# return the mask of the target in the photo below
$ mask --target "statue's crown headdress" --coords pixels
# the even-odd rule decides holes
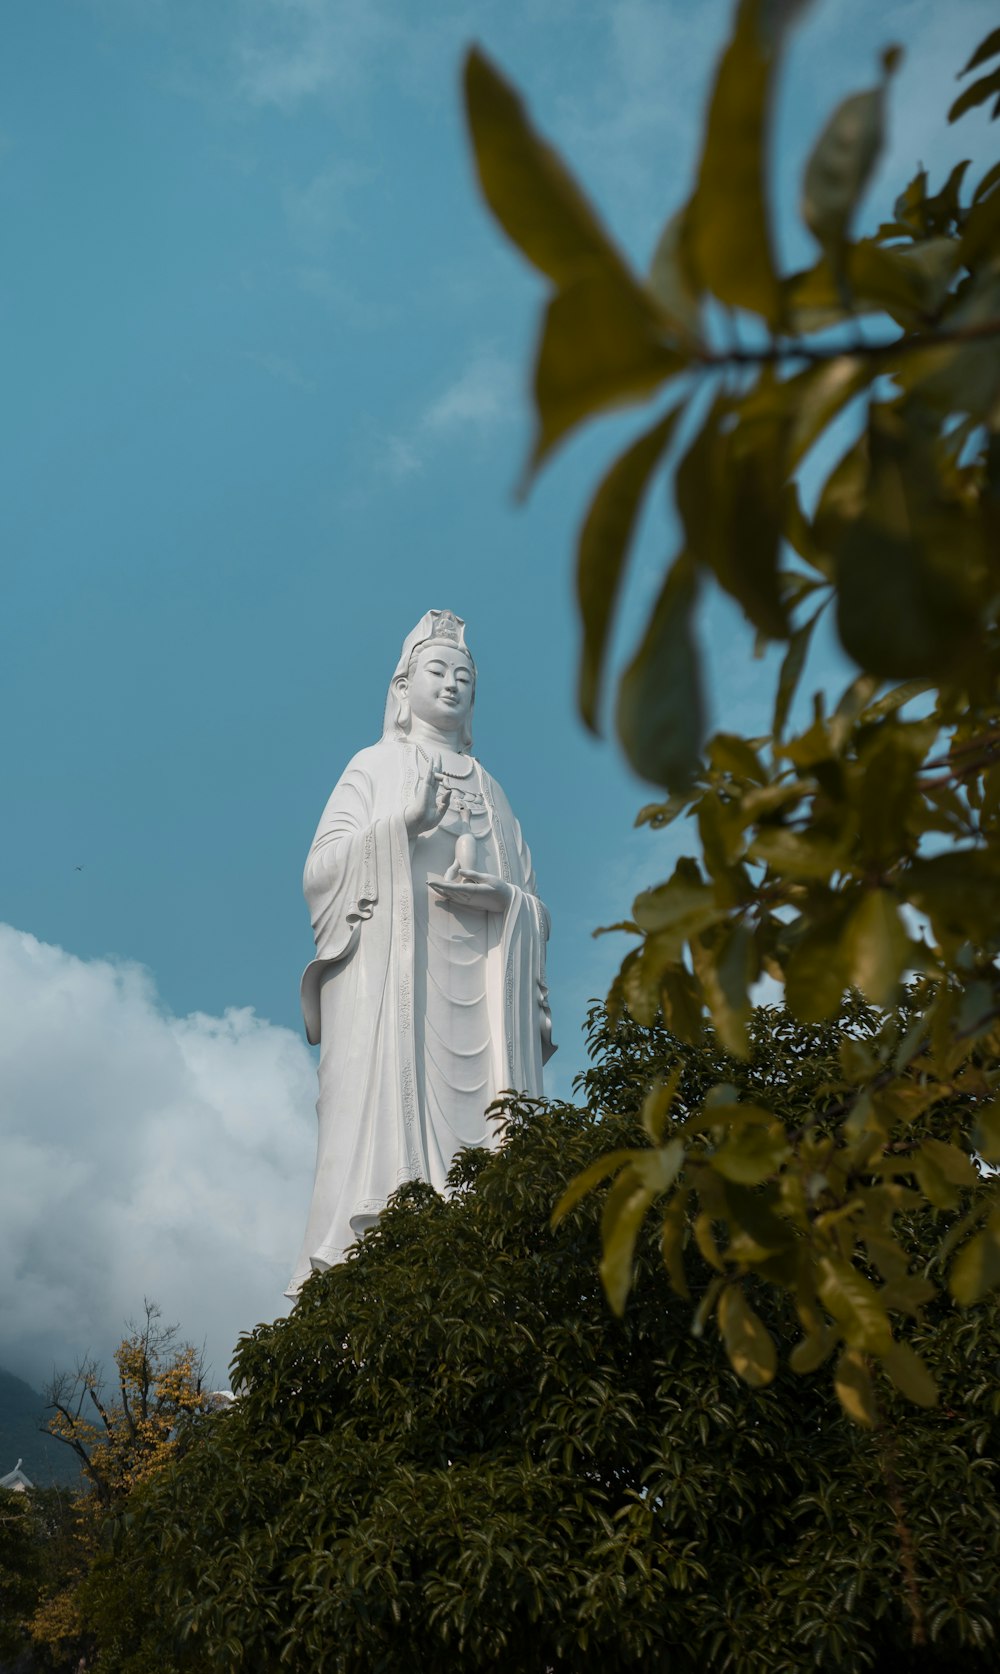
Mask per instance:
[[[432,619],[432,629],[428,637],[431,641],[450,643],[465,649],[464,632],[464,622],[459,619],[450,611],[431,611],[429,614]]]

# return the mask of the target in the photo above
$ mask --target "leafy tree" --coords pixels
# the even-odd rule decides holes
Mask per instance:
[[[82,1609],[92,1568],[99,1559],[114,1516],[122,1511],[136,1487],[154,1477],[188,1437],[190,1423],[206,1409],[200,1357],[192,1347],[179,1341],[177,1327],[162,1325],[159,1307],[146,1301],[141,1323],[128,1322],[127,1334],[115,1352],[117,1384],[109,1391],[99,1365],[88,1358],[72,1373],[56,1374],[45,1394],[50,1414],[46,1433],[75,1452],[84,1473],[84,1489],[70,1500],[71,1521],[50,1532],[54,1548],[47,1566],[47,1579],[28,1621],[30,1632],[37,1644],[46,1647],[59,1664],[71,1657],[72,1665],[95,1641]],[[135,1599],[120,1600],[125,1621],[135,1609]]]
[[[915,1200],[945,1212],[972,1190],[975,1204],[942,1246],[952,1296],[970,1307],[1000,1284],[1000,1183],[978,1192],[974,1156],[1000,1163],[1000,686],[1000,162],[969,187],[965,162],[935,187],[921,168],[874,231],[855,235],[857,210],[882,144],[885,105],[900,49],[885,53],[876,84],[846,99],[826,122],[804,167],[801,214],[817,250],[812,267],[784,274],[777,265],[767,150],[785,36],[802,3],[740,0],[712,90],[694,191],[668,218],[646,277],[634,274],[559,157],[536,133],[516,93],[478,49],[465,67],[469,125],[484,197],[506,233],[550,282],[535,367],[536,428],[528,478],[575,427],[613,405],[660,397],[660,410],[600,481],[580,531],[577,582],[583,633],[579,707],[596,728],[612,620],[639,508],[658,471],[670,476],[683,538],[618,688],[616,729],[630,763],[667,794],[638,815],[655,830],[688,812],[699,845],[662,884],[641,893],[620,928],[635,937],[610,998],[644,1026],[661,1012],[680,1041],[698,1043],[706,1014],[732,1055],[750,1051],[753,987],[764,973],[783,985],[790,1011],[805,1023],[832,1018],[852,987],[887,1013],[886,1029],[848,1048],[850,1086],[835,1123],[809,1111],[792,1131],[776,1120],[782,1089],[754,1104],[733,1098],[677,1118],[675,1078],[654,1093],[646,1146],[610,1155],[574,1189],[615,1174],[604,1214],[604,1273],[612,1305],[623,1307],[639,1225],[655,1203],[674,1288],[689,1290],[677,1243],[689,1209],[718,1229],[717,1274],[696,1318],[713,1309],[736,1366],[755,1384],[773,1376],[776,1350],[749,1300],[761,1279],[791,1297],[804,1337],[791,1359],[803,1371],[834,1353],[837,1393],[856,1420],[876,1422],[868,1367],[874,1358],[914,1401],[933,1400],[933,1384],[899,1332],[915,1293],[899,1288],[917,1253],[900,1233]],[[768,738],[721,732],[704,744],[702,673],[692,622],[712,581],[736,599],[759,640],[786,643]],[[807,726],[788,737],[794,697],[817,621],[828,611],[859,674],[833,708],[818,694]],[[1000,29],[975,51],[964,73],[982,72],[950,107],[949,121],[992,98],[1000,115]],[[803,463],[822,465],[829,426],[850,409],[856,433],[807,508],[797,490]],[[891,1008],[909,972],[911,1026],[900,1039]],[[950,1121],[917,1141],[914,1118],[946,1106]]]
[[[40,1674],[64,1670],[67,1658],[32,1639],[31,1625],[41,1600],[60,1589],[68,1569],[75,1564],[77,1533],[71,1492],[63,1485],[16,1493],[0,1489],[0,1668],[13,1674]],[[68,1666],[75,1671],[78,1658],[73,1654]]]
[[[421,1184],[405,1187],[349,1261],[309,1280],[291,1317],[258,1329],[240,1345],[233,1370],[240,1397],[185,1454],[134,1494],[106,1573],[145,1601],[144,1641],[100,1654],[103,1671],[162,1665],[180,1670],[355,1674],[393,1671],[669,1669],[781,1674],[808,1667],[896,1671],[995,1667],[1000,1533],[996,1496],[1000,1311],[992,1300],[969,1319],[943,1295],[908,1329],[944,1393],[938,1411],[915,1408],[887,1389],[875,1430],[847,1424],[824,1383],[784,1375],[753,1391],[733,1371],[717,1338],[699,1344],[664,1280],[651,1224],[636,1242],[644,1281],[622,1320],[608,1311],[595,1272],[599,1206],[588,1196],[550,1232],[551,1202],[609,1144],[636,1145],[646,1082],[682,1059],[679,1104],[700,1109],[709,1088],[732,1075],[741,1098],[786,1085],[789,1053],[802,1065],[801,1106],[782,1110],[790,1124],[823,1088],[841,1089],[840,1037],[871,1035],[879,1020],[856,1002],[839,1025],[801,1026],[780,1012],[756,1012],[746,1061],[731,1060],[711,1040],[684,1049],[663,1027],[592,1018],[594,1059],[586,1090],[606,1113],[520,1100],[507,1107],[504,1149],[460,1155],[447,1200]],[[788,1303],[757,1278],[749,1281],[762,1317],[780,1331]],[[935,1216],[914,1206],[909,1236],[926,1258],[936,1242]],[[711,1281],[699,1231],[689,1262],[693,1284]]]
[[[36,1545],[33,1536],[31,1507],[24,1495],[0,1488],[0,1663],[19,1656],[26,1646],[21,1626],[26,1615],[30,1614],[37,1596],[36,1573],[38,1567]]]

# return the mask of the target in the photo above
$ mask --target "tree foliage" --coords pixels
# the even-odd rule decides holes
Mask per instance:
[[[110,1389],[97,1362],[87,1358],[75,1371],[56,1374],[46,1391],[47,1433],[74,1452],[82,1468],[82,1490],[70,1499],[68,1511],[48,1532],[45,1578],[25,1623],[35,1643],[46,1648],[59,1667],[68,1657],[72,1663],[94,1643],[96,1626],[105,1647],[135,1612],[137,1599],[127,1594],[119,1600],[115,1623],[86,1603],[94,1565],[99,1565],[113,1521],[128,1505],[134,1489],[153,1478],[189,1437],[191,1423],[205,1411],[200,1355],[191,1345],[180,1343],[177,1327],[162,1325],[159,1307],[146,1301],[142,1322],[129,1321],[126,1335],[115,1352],[116,1382]]]
[[[613,1307],[624,1306],[638,1230],[652,1205],[662,1217],[664,1257],[678,1293],[689,1290],[677,1246],[689,1205],[714,1242],[716,1275],[695,1316],[714,1313],[734,1365],[756,1387],[774,1376],[775,1349],[751,1307],[752,1280],[776,1286],[792,1300],[804,1336],[791,1360],[802,1371],[835,1353],[835,1385],[847,1411],[872,1423],[869,1364],[875,1358],[914,1402],[934,1400],[933,1379],[907,1344],[905,1320],[935,1294],[900,1230],[917,1202],[946,1213],[970,1194],[974,1205],[940,1248],[952,1296],[970,1307],[1000,1284],[1000,1184],[979,1189],[976,1158],[1000,1163],[1000,615],[1000,163],[970,186],[963,162],[935,190],[921,168],[880,226],[860,237],[854,225],[881,146],[897,47],[884,54],[876,81],[834,110],[804,163],[801,214],[817,252],[810,268],[785,274],[776,261],[768,150],[782,50],[801,3],[740,0],[711,94],[693,194],[669,216],[647,276],[636,275],[503,76],[478,49],[466,62],[467,113],[483,194],[503,229],[552,285],[542,320],[533,386],[537,419],[529,477],[573,429],[611,406],[657,396],[662,408],[599,483],[581,529],[577,577],[582,623],[580,711],[596,728],[613,618],[639,510],[658,472],[670,478],[683,537],[617,692],[616,730],[632,767],[666,793],[638,816],[656,830],[686,813],[699,849],[636,900],[622,928],[636,938],[609,998],[644,1026],[661,1013],[678,1039],[697,1044],[707,1017],[734,1058],[749,1052],[753,990],[763,974],[782,984],[792,1014],[807,1024],[831,1018],[852,989],[886,1013],[884,1027],[844,1048],[845,1091],[835,1110],[822,1101],[789,1131],[772,1096],[755,1103],[721,1094],[680,1118],[675,1076],[651,1090],[643,1145],[605,1158],[562,1205],[608,1176],[602,1271]],[[769,737],[704,736],[705,705],[694,618],[710,581],[735,598],[759,640],[785,642]],[[788,733],[812,635],[827,611],[859,675],[835,704],[818,694],[806,726]],[[950,120],[1000,94],[1000,33],[991,34],[965,68],[984,71],[951,106]],[[849,410],[858,417],[852,441],[830,467],[829,427]],[[828,469],[808,508],[797,485],[805,461]],[[945,1126],[920,1138],[915,1123],[935,1107],[951,1112]],[[892,1009],[909,974],[908,1028],[900,1034]]]
[[[936,1411],[911,1406],[886,1387],[876,1430],[846,1424],[825,1384],[784,1374],[754,1391],[734,1373],[718,1340],[694,1341],[662,1275],[652,1225],[636,1241],[644,1281],[622,1320],[608,1312],[595,1271],[600,1206],[589,1196],[551,1232],[551,1201],[611,1143],[632,1148],[640,1138],[641,1082],[683,1060],[678,1099],[693,1108],[729,1072],[746,1098],[782,1080],[789,1051],[802,1065],[802,1097],[839,1076],[839,1027],[802,1027],[777,1012],[755,1017],[750,1059],[735,1064],[710,1041],[684,1048],[662,1028],[593,1019],[595,1060],[586,1090],[606,1113],[520,1100],[506,1110],[507,1142],[498,1154],[460,1154],[448,1199],[417,1183],[404,1188],[351,1259],[308,1282],[291,1317],[259,1328],[240,1345],[233,1373],[241,1395],[191,1449],[134,1494],[106,1571],[112,1608],[128,1592],[143,1599],[142,1640],[100,1653],[103,1671],[152,1668],[329,1674],[628,1669],[643,1667],[776,1674],[811,1667],[896,1671],[994,1667],[1000,1523],[996,1507],[998,1309],[992,1301],[969,1320],[944,1296],[910,1329],[944,1394]],[[754,1307],[774,1331],[788,1306],[776,1292],[753,1280]],[[692,1284],[704,1287],[714,1274],[695,1236],[687,1260]],[[933,1215],[914,1213],[912,1237],[926,1253],[934,1247]],[[865,1026],[857,1007],[847,1027]]]

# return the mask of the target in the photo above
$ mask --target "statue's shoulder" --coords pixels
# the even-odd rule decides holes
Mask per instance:
[[[363,774],[376,779],[398,760],[399,747],[396,741],[383,739],[358,751],[346,765],[342,777],[352,774]]]
[[[481,761],[477,764],[484,783],[494,804],[512,814],[510,802],[499,780],[486,769]]]

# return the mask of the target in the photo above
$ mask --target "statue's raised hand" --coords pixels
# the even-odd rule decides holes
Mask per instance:
[[[429,757],[417,746],[417,782],[411,799],[403,811],[404,820],[409,837],[413,838],[436,827],[448,809],[452,790],[443,783],[442,765],[440,754]]]
[[[513,896],[511,885],[499,877],[478,871],[461,869],[456,862],[450,866],[441,880],[429,879],[430,886],[445,900],[455,905],[471,907],[484,912],[501,913],[505,911]]]

